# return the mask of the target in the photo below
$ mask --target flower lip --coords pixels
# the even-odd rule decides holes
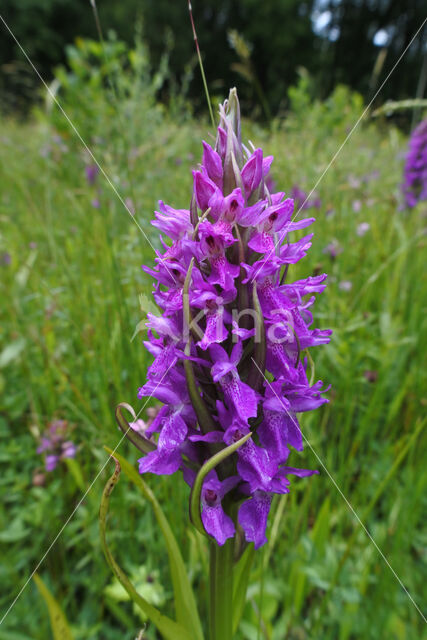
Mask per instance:
[[[204,500],[208,506],[212,507],[213,505],[214,507],[217,502],[218,498],[218,494],[212,489],[206,489],[204,492]]]

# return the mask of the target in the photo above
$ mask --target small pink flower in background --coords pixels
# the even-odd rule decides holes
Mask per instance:
[[[354,200],[352,204],[352,208],[355,213],[359,213],[362,208],[362,204],[361,200]]]
[[[128,210],[131,214],[133,217],[135,214],[135,206],[133,200],[129,197],[128,196],[125,200],[125,204]]]
[[[155,407],[149,407],[147,410],[147,420],[139,419],[133,422],[129,423],[132,429],[141,434],[141,435],[145,435],[145,433],[157,416],[162,406],[159,405]]]
[[[55,420],[49,423],[47,430],[42,435],[40,439],[40,443],[37,449],[37,453],[41,454],[45,454],[45,469],[49,472],[54,470],[60,461],[66,458],[74,458],[78,449],[73,442],[67,439],[72,429],[66,420]]]
[[[365,235],[370,229],[370,224],[367,222],[362,222],[357,226],[357,230],[356,231],[357,235],[361,237]]]
[[[98,198],[94,198],[91,202],[92,207],[99,209],[100,207],[100,200]]]
[[[147,423],[142,419],[137,419],[136,421],[132,422],[129,423],[130,427],[139,434],[144,435],[148,427]]]
[[[352,289],[352,282],[347,280],[344,280],[340,282],[338,286],[340,290],[348,292],[349,291]]]
[[[354,189],[356,189],[360,187],[361,185],[361,179],[353,175],[349,175],[347,178],[347,181],[350,187]]]
[[[38,487],[44,486],[46,479],[46,477],[44,473],[39,469],[34,472],[32,479],[32,482],[33,486],[40,486]]]
[[[323,249],[323,253],[329,255],[332,260],[334,260],[343,250],[341,246],[339,245],[338,241],[334,239]]]
[[[378,377],[378,371],[374,370],[365,370],[363,374],[366,380],[370,383],[374,383],[377,381]]]

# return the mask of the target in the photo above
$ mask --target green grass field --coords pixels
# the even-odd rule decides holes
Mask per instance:
[[[0,595],[1,613],[6,611],[107,459],[104,445],[114,448],[121,438],[113,417],[116,403],[127,400],[138,410],[137,388],[143,384],[149,358],[135,329],[144,316],[139,295],[149,298],[151,283],[139,265],[153,262],[154,252],[136,221],[154,246],[160,246],[157,231],[148,224],[159,198],[180,209],[189,206],[192,169],[201,157],[201,140],[213,132],[207,123],[194,120],[183,106],[168,113],[140,86],[130,96],[119,87],[114,93],[93,88],[77,96],[71,89],[58,97],[119,193],[136,212],[133,219],[101,174],[92,187],[85,179],[87,153],[54,104],[26,124],[4,120],[0,126],[0,250],[1,298],[0,321],[1,552]],[[421,640],[424,621],[397,578],[421,608],[425,591],[422,516],[426,480],[423,432],[426,281],[423,277],[425,239],[422,229],[427,207],[399,211],[403,158],[407,141],[396,129],[368,118],[358,127],[315,189],[323,204],[316,212],[314,244],[308,256],[290,271],[291,280],[326,270],[330,283],[315,307],[316,326],[334,329],[331,345],[312,350],[317,376],[331,385],[330,403],[301,421],[309,445],[302,454],[292,452],[291,465],[320,469],[319,477],[294,481],[291,493],[275,501],[268,531],[269,545],[256,556],[245,613],[237,638],[244,640],[379,640]],[[108,463],[40,566],[39,573],[63,609],[76,640],[134,639],[143,623],[129,602],[122,602],[100,549],[97,517],[101,492],[113,467]],[[311,104],[301,86],[292,93],[293,111],[266,129],[245,121],[243,136],[275,157],[272,174],[278,188],[289,191],[295,183],[310,192],[362,111],[360,99],[340,87],[326,104]],[[164,612],[172,611],[171,590],[165,548],[149,507],[123,477],[112,498],[108,538],[120,562]],[[164,508],[183,551],[205,617],[207,545],[188,522],[187,488],[180,479],[151,477],[147,480]],[[29,582],[0,627],[0,640],[45,640],[52,637],[47,609],[33,581]],[[33,486],[33,474],[43,466],[34,434],[54,418],[66,419],[75,426],[72,438],[80,446],[74,464],[63,464],[47,476],[44,486]],[[126,441],[118,450],[134,464],[139,455]],[[355,511],[387,560],[382,557],[354,515]],[[362,221],[371,225],[363,237],[356,232]],[[338,250],[334,260],[325,249],[332,243]],[[154,629],[148,628],[145,637],[155,639]]]

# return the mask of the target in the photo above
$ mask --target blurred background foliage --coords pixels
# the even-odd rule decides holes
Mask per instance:
[[[21,2],[29,7],[19,37],[51,83],[51,89],[112,182],[99,173],[87,180],[93,161],[54,102],[27,73],[24,84],[11,85],[9,70],[2,76],[4,107],[32,99],[31,117],[22,122],[8,115],[0,123],[0,454],[2,469],[0,476],[0,610],[5,613],[68,517],[78,508],[38,571],[66,615],[75,640],[134,639],[143,623],[110,575],[100,548],[97,516],[102,488],[111,468],[102,471],[80,506],[81,499],[107,459],[103,444],[114,448],[121,439],[112,415],[118,401],[130,401],[139,411],[136,390],[144,381],[149,358],[140,340],[152,284],[139,265],[152,263],[154,253],[135,221],[158,248],[158,233],[148,224],[160,198],[178,208],[189,206],[191,172],[201,157],[201,141],[213,134],[203,115],[194,118],[202,101],[187,12],[173,3],[162,19],[157,13],[166,3],[148,3],[141,22],[128,12],[132,2],[99,5],[106,41],[79,36],[94,29],[90,3]],[[311,196],[315,238],[308,258],[289,270],[291,280],[325,271],[329,273],[328,287],[316,304],[315,324],[334,329],[332,344],[313,351],[317,375],[332,385],[329,405],[301,420],[306,436],[417,603],[421,604],[425,580],[425,406],[426,284],[423,279],[426,203],[404,210],[400,186],[408,138],[383,115],[363,120]],[[356,520],[326,473],[293,484],[291,494],[275,501],[268,531],[270,545],[256,557],[244,618],[235,640],[378,640],[421,640],[424,627],[421,617]],[[232,2],[222,12],[200,2],[194,7],[214,101],[224,97],[227,81],[242,87],[244,116],[261,116],[243,121],[244,137],[276,156],[271,173],[278,189],[311,191],[361,114],[369,96],[371,66],[358,90],[330,78],[330,88],[321,88],[321,74],[338,73],[339,66],[309,67],[293,39],[302,36],[290,18],[298,3],[274,3],[291,12],[283,25],[273,21],[279,48],[288,36],[294,43],[281,60],[290,77],[280,76],[280,60],[258,62],[256,34],[263,10],[267,16],[273,3],[239,2],[253,17],[232,23]],[[172,603],[165,549],[149,507],[124,478],[111,499],[109,539],[114,554],[147,598],[171,615]],[[184,554],[204,618],[207,592],[205,543],[187,522],[187,487],[173,478],[147,478],[165,510]],[[35,585],[30,581],[0,628],[0,640],[45,640],[51,636],[48,612]],[[62,462],[51,474],[44,471],[37,436],[53,418],[69,420],[78,450],[75,460]],[[424,59],[410,54],[384,95],[416,97]],[[292,453],[293,465],[320,468],[317,458],[307,447],[303,454]],[[309,26],[307,51],[321,42],[312,33],[311,7],[301,23]],[[205,49],[216,28],[224,35],[224,49]],[[10,4],[8,20],[15,31],[23,13]],[[139,454],[124,442],[119,451],[135,464]],[[39,45],[36,18],[44,10],[44,20]],[[400,50],[398,42],[386,59],[389,66]],[[419,5],[406,3],[404,22]],[[19,59],[7,40],[8,61]],[[325,45],[330,56],[337,41],[329,38]],[[157,638],[152,628],[144,633],[149,640]],[[106,33],[113,23],[117,35]]]
[[[266,119],[288,106],[287,88],[297,80],[298,67],[305,67],[312,77],[312,97],[324,99],[338,83],[343,83],[362,94],[366,101],[372,97],[425,18],[425,3],[421,0],[247,0],[232,1],[195,0],[192,6],[211,91],[220,98],[238,82],[245,113]],[[158,68],[165,54],[169,50],[169,79],[158,92],[162,101],[167,101],[173,84],[181,81],[186,72],[195,65],[195,53],[186,0],[175,2],[168,0],[128,0],[119,3],[112,0],[97,0],[98,12],[104,30],[114,29],[118,38],[130,45],[134,42],[135,24],[140,23],[154,69]],[[97,34],[90,0],[2,0],[1,14],[46,80],[52,79],[54,67],[65,61],[65,46],[72,43],[77,36],[95,38]],[[3,27],[0,42],[0,62],[2,77],[0,88],[3,108],[25,108],[38,96],[38,81],[23,58],[22,53]],[[424,31],[410,49],[401,64],[399,73],[392,75],[378,101],[422,95],[427,78],[427,57]],[[200,73],[195,73],[190,82],[189,95],[198,109],[205,108]],[[235,36],[247,45],[248,56],[244,56]]]

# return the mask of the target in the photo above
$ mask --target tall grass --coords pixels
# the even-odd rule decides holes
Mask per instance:
[[[316,214],[314,245],[306,259],[292,269],[292,279],[323,271],[330,273],[328,290],[318,299],[316,325],[334,329],[332,344],[312,353],[318,375],[332,386],[329,405],[301,421],[309,445],[302,454],[293,453],[291,463],[320,469],[320,477],[293,482],[292,493],[276,501],[268,530],[271,543],[255,566],[239,639],[391,639],[420,640],[424,622],[316,457],[314,450],[418,604],[422,597],[422,512],[425,481],[422,432],[423,388],[422,353],[425,342],[422,217],[426,214],[422,206],[410,213],[398,209],[404,139],[395,129],[367,123],[359,128],[317,188],[322,205]],[[153,250],[101,175],[93,187],[86,183],[84,167],[88,159],[52,104],[48,111],[30,123],[2,122],[0,156],[0,253],[10,253],[11,263],[1,265],[0,389],[1,485],[1,608],[5,611],[107,458],[102,445],[115,446],[120,438],[112,412],[119,401],[130,401],[138,410],[137,387],[142,385],[149,360],[135,328],[143,317],[138,294],[150,295],[151,283],[139,267],[154,260]],[[116,69],[118,101],[90,65],[76,64],[82,76],[74,85],[63,75],[59,99],[123,198],[131,198],[136,219],[156,248],[160,242],[149,221],[159,198],[177,207],[188,207],[192,168],[200,156],[201,138],[210,135],[207,123],[194,121],[185,108],[172,105],[173,116],[155,103],[155,91],[144,77],[144,56],[140,52],[138,84]],[[104,640],[135,636],[140,621],[128,603],[118,603],[105,588],[111,581],[98,541],[97,510],[106,468],[39,569],[67,616],[76,638]],[[273,175],[278,187],[289,191],[294,183],[309,191],[362,111],[360,99],[339,87],[326,104],[309,103],[302,84],[292,92],[293,111],[267,131],[246,121],[245,135],[274,155]],[[111,542],[120,561],[131,572],[142,565],[150,575],[156,570],[166,593],[165,611],[170,607],[166,554],[147,506],[123,479],[112,502]],[[150,478],[180,541],[203,606],[205,589],[205,544],[188,524],[185,486],[173,478]],[[80,445],[75,469],[61,467],[47,478],[44,488],[32,486],[32,474],[42,463],[36,453],[35,427],[41,430],[54,415],[75,424],[74,440]],[[48,617],[34,585],[30,583],[0,628],[0,640],[46,639],[50,636]],[[324,250],[334,239],[343,250],[333,260]],[[134,463],[139,455],[124,442],[119,449]],[[362,237],[356,234],[359,223],[368,222],[371,229]]]

